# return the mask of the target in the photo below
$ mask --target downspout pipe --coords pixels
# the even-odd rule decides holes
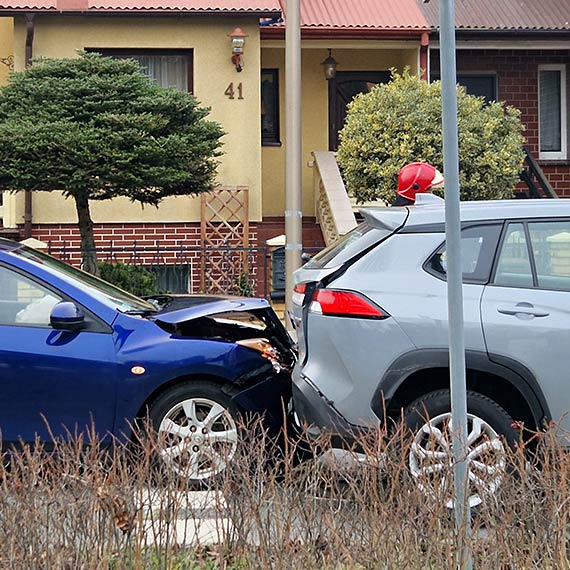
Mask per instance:
[[[35,15],[28,13],[25,15],[26,23],[25,59],[25,67],[30,68],[33,56],[33,43],[35,28]],[[26,189],[25,194],[24,217],[24,239],[30,238],[32,235],[32,192]]]
[[[420,43],[419,62],[421,78],[422,80],[427,81],[429,80],[429,61],[428,57],[429,49],[429,32],[423,32],[420,39]]]

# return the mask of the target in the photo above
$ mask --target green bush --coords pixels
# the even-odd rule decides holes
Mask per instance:
[[[254,284],[251,282],[247,273],[241,273],[237,279],[236,278],[235,287],[236,293],[241,296],[247,297],[251,297],[255,296]]]
[[[341,141],[338,153],[338,161],[343,170],[349,191],[359,203],[381,199],[390,204],[395,196],[398,173],[405,164],[418,161],[431,163],[443,172],[443,153],[441,119],[441,85],[439,81],[428,84],[405,70],[402,74],[394,73],[390,83],[374,87],[370,93],[357,95],[349,105],[345,126],[340,133]],[[462,200],[494,199],[511,198],[521,170],[524,157],[522,132],[524,127],[518,110],[500,103],[484,104],[483,98],[468,95],[462,87],[457,87],[460,183]]]
[[[118,287],[138,296],[155,294],[160,292],[156,283],[156,276],[151,272],[140,266],[121,263],[115,263],[99,262],[100,277]]]

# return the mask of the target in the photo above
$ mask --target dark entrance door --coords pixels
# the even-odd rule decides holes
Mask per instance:
[[[346,114],[346,106],[353,98],[357,94],[370,91],[376,84],[388,82],[391,76],[389,71],[351,71],[347,72],[337,72],[336,77],[329,81],[329,150],[337,150],[338,146],[338,134],[344,125]]]

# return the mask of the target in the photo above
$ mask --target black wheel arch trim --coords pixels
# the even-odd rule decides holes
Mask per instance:
[[[534,375],[523,365],[508,357],[476,351],[466,351],[465,356],[467,369],[493,374],[502,378],[514,386],[526,401],[530,409],[537,426],[541,426],[543,422],[549,422],[552,418],[544,395]],[[447,349],[420,349],[406,353],[395,360],[390,367],[375,390],[371,404],[371,408],[380,419],[384,420],[385,410],[390,407],[390,402],[399,388],[409,376],[419,371],[431,368],[449,368],[449,353]]]

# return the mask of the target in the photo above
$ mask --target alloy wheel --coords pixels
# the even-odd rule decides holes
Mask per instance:
[[[159,426],[158,435],[161,449],[160,454],[162,460],[178,474],[193,480],[205,481],[214,477],[224,471],[234,456],[239,442],[238,429],[230,411],[219,403],[207,398],[190,398],[177,403],[166,413]]]
[[[409,469],[419,489],[426,495],[435,500],[443,500],[448,508],[454,508],[453,489],[453,458],[451,423],[451,413],[443,413],[426,422],[415,434],[409,453]],[[493,495],[501,485],[506,472],[505,446],[499,435],[487,422],[472,414],[468,414],[467,437],[468,501],[471,508],[483,503],[484,497]]]

